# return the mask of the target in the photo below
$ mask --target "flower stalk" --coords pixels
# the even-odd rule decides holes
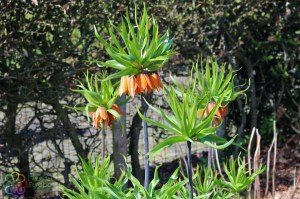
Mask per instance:
[[[101,145],[102,143],[101,152],[101,158],[102,162],[104,161],[105,157],[105,152],[106,142],[105,144],[106,139],[106,135],[104,123],[101,123]]]
[[[189,141],[187,141],[187,161],[188,163],[187,168],[188,166],[187,171],[189,183],[189,198],[192,199],[193,199],[193,184],[192,175],[193,177],[192,171],[192,167],[191,152],[191,142]]]
[[[144,161],[144,168],[145,172],[144,185],[145,189],[148,189],[149,185],[149,176],[150,172],[149,161],[149,154],[148,156],[149,151],[149,147],[148,130],[147,123],[144,119],[142,123],[142,124],[144,136],[144,154],[145,152]],[[147,113],[148,106],[144,97],[144,95],[141,95],[142,111],[143,116],[146,117],[146,113]]]

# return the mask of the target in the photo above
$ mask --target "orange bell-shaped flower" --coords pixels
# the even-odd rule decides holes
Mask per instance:
[[[117,118],[106,110],[104,107],[98,107],[96,111],[91,113],[92,118],[93,122],[93,126],[94,128],[98,128],[99,124],[101,125],[104,122],[106,125],[111,126],[114,119],[115,121]],[[113,104],[111,108],[112,109],[116,111],[119,115],[124,116],[124,114],[121,110],[119,106],[117,104]]]
[[[129,96],[134,97],[136,95],[146,93],[151,93],[155,88],[158,92],[163,86],[162,83],[158,74],[156,73],[147,74],[145,73],[141,73],[133,76],[125,76],[121,77],[120,88],[119,95],[126,94],[131,95]]]
[[[220,123],[222,118],[223,120],[226,115],[227,115],[228,111],[228,107],[226,106],[222,106],[218,108],[217,112],[216,112],[212,122],[213,126],[218,126]],[[216,105],[216,103],[214,102],[209,102],[209,103],[206,108],[204,113],[203,114],[203,109],[201,109],[198,111],[198,115],[201,116],[207,117],[208,114],[213,110]]]

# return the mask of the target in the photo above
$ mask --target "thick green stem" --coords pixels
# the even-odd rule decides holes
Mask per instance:
[[[102,130],[101,134],[102,138],[101,136],[102,147],[101,150],[102,162],[104,161],[105,155],[105,142],[106,138],[105,125],[103,122],[101,125],[101,132]]]
[[[188,173],[189,187],[189,198],[192,199],[193,199],[193,189],[192,174],[192,168],[191,153],[191,142],[187,141],[187,157],[188,163],[188,167],[187,171],[188,169],[187,175]]]
[[[212,161],[212,148],[210,147],[208,147],[208,167],[207,165],[208,169],[211,169]]]
[[[147,122],[143,121],[142,125],[144,134],[144,151],[145,155],[144,160],[144,167],[145,173],[144,186],[147,190],[148,189],[149,183],[149,157],[148,152],[149,154],[149,148],[148,133]],[[148,108],[148,106],[143,95],[141,95],[142,107],[142,112],[144,117],[146,117],[146,113]]]

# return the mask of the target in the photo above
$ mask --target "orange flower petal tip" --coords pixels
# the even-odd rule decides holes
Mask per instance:
[[[110,113],[103,107],[98,107],[96,111],[91,113],[91,115],[93,122],[93,126],[94,128],[98,128],[99,124],[102,124],[104,121],[105,128],[107,125],[110,126],[112,125],[112,121],[116,119],[117,118]],[[123,112],[121,110],[117,104],[113,104],[112,107],[112,109],[116,111],[122,116],[124,116]]]
[[[226,106],[222,107],[220,107],[220,110],[223,117],[225,117],[228,113],[228,107]]]
[[[212,122],[212,125],[215,126],[219,125],[221,123],[221,119],[225,119],[223,118],[227,115],[228,111],[228,107],[226,106],[223,106],[219,107],[215,114],[215,116]],[[214,102],[210,102],[207,106],[206,111],[205,109],[204,116],[205,118],[213,109],[216,105],[216,103]],[[198,115],[201,116],[203,115],[203,111],[204,111],[203,109],[199,109],[198,111]]]
[[[147,81],[145,76],[147,75],[145,74],[139,74],[139,76],[138,76],[140,80],[140,87],[143,92],[147,87]]]
[[[155,87],[159,92],[160,87],[159,83],[160,79],[157,73],[153,73],[149,75],[149,78],[154,88]]]
[[[123,94],[127,94],[129,90],[128,91],[129,87],[129,78],[128,76],[124,76],[122,78],[121,76],[120,87],[119,95],[121,96]]]
[[[203,109],[199,109],[198,111],[198,115],[201,116],[203,115]]]
[[[116,111],[117,113],[118,111],[118,114],[121,114],[119,115],[124,116],[124,114],[121,110],[119,106],[117,104],[113,104],[112,107],[112,109]]]
[[[131,76],[129,80],[128,88],[129,92],[129,94],[133,99],[135,95],[135,91],[136,87],[134,86],[136,86],[135,81],[135,77],[133,76]]]
[[[162,84],[160,76],[156,73],[155,73],[157,77],[157,81],[159,82],[157,82],[159,87],[162,88],[163,88],[163,84]]]
[[[207,107],[206,112],[208,114],[212,111],[216,104],[215,102],[210,102]]]
[[[107,110],[103,107],[98,108],[100,111],[100,116],[103,120],[107,120],[108,118],[108,114]]]
[[[136,95],[144,93],[150,93],[155,89],[159,91],[163,86],[159,76],[157,73],[148,74],[142,73],[132,76],[125,76],[121,77],[119,94],[120,96],[123,94],[127,94],[133,98]]]

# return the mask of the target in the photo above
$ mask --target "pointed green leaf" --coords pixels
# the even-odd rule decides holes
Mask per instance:
[[[113,74],[102,80],[103,81],[111,80],[112,79],[119,78],[123,76],[131,75],[135,75],[139,73],[139,71],[137,69],[133,68],[127,68],[123,70]]]
[[[149,155],[153,155],[157,153],[163,149],[167,147],[169,147],[177,143],[184,142],[188,141],[193,142],[192,140],[187,137],[183,136],[174,136],[170,137],[164,140],[157,145],[150,151]]]

